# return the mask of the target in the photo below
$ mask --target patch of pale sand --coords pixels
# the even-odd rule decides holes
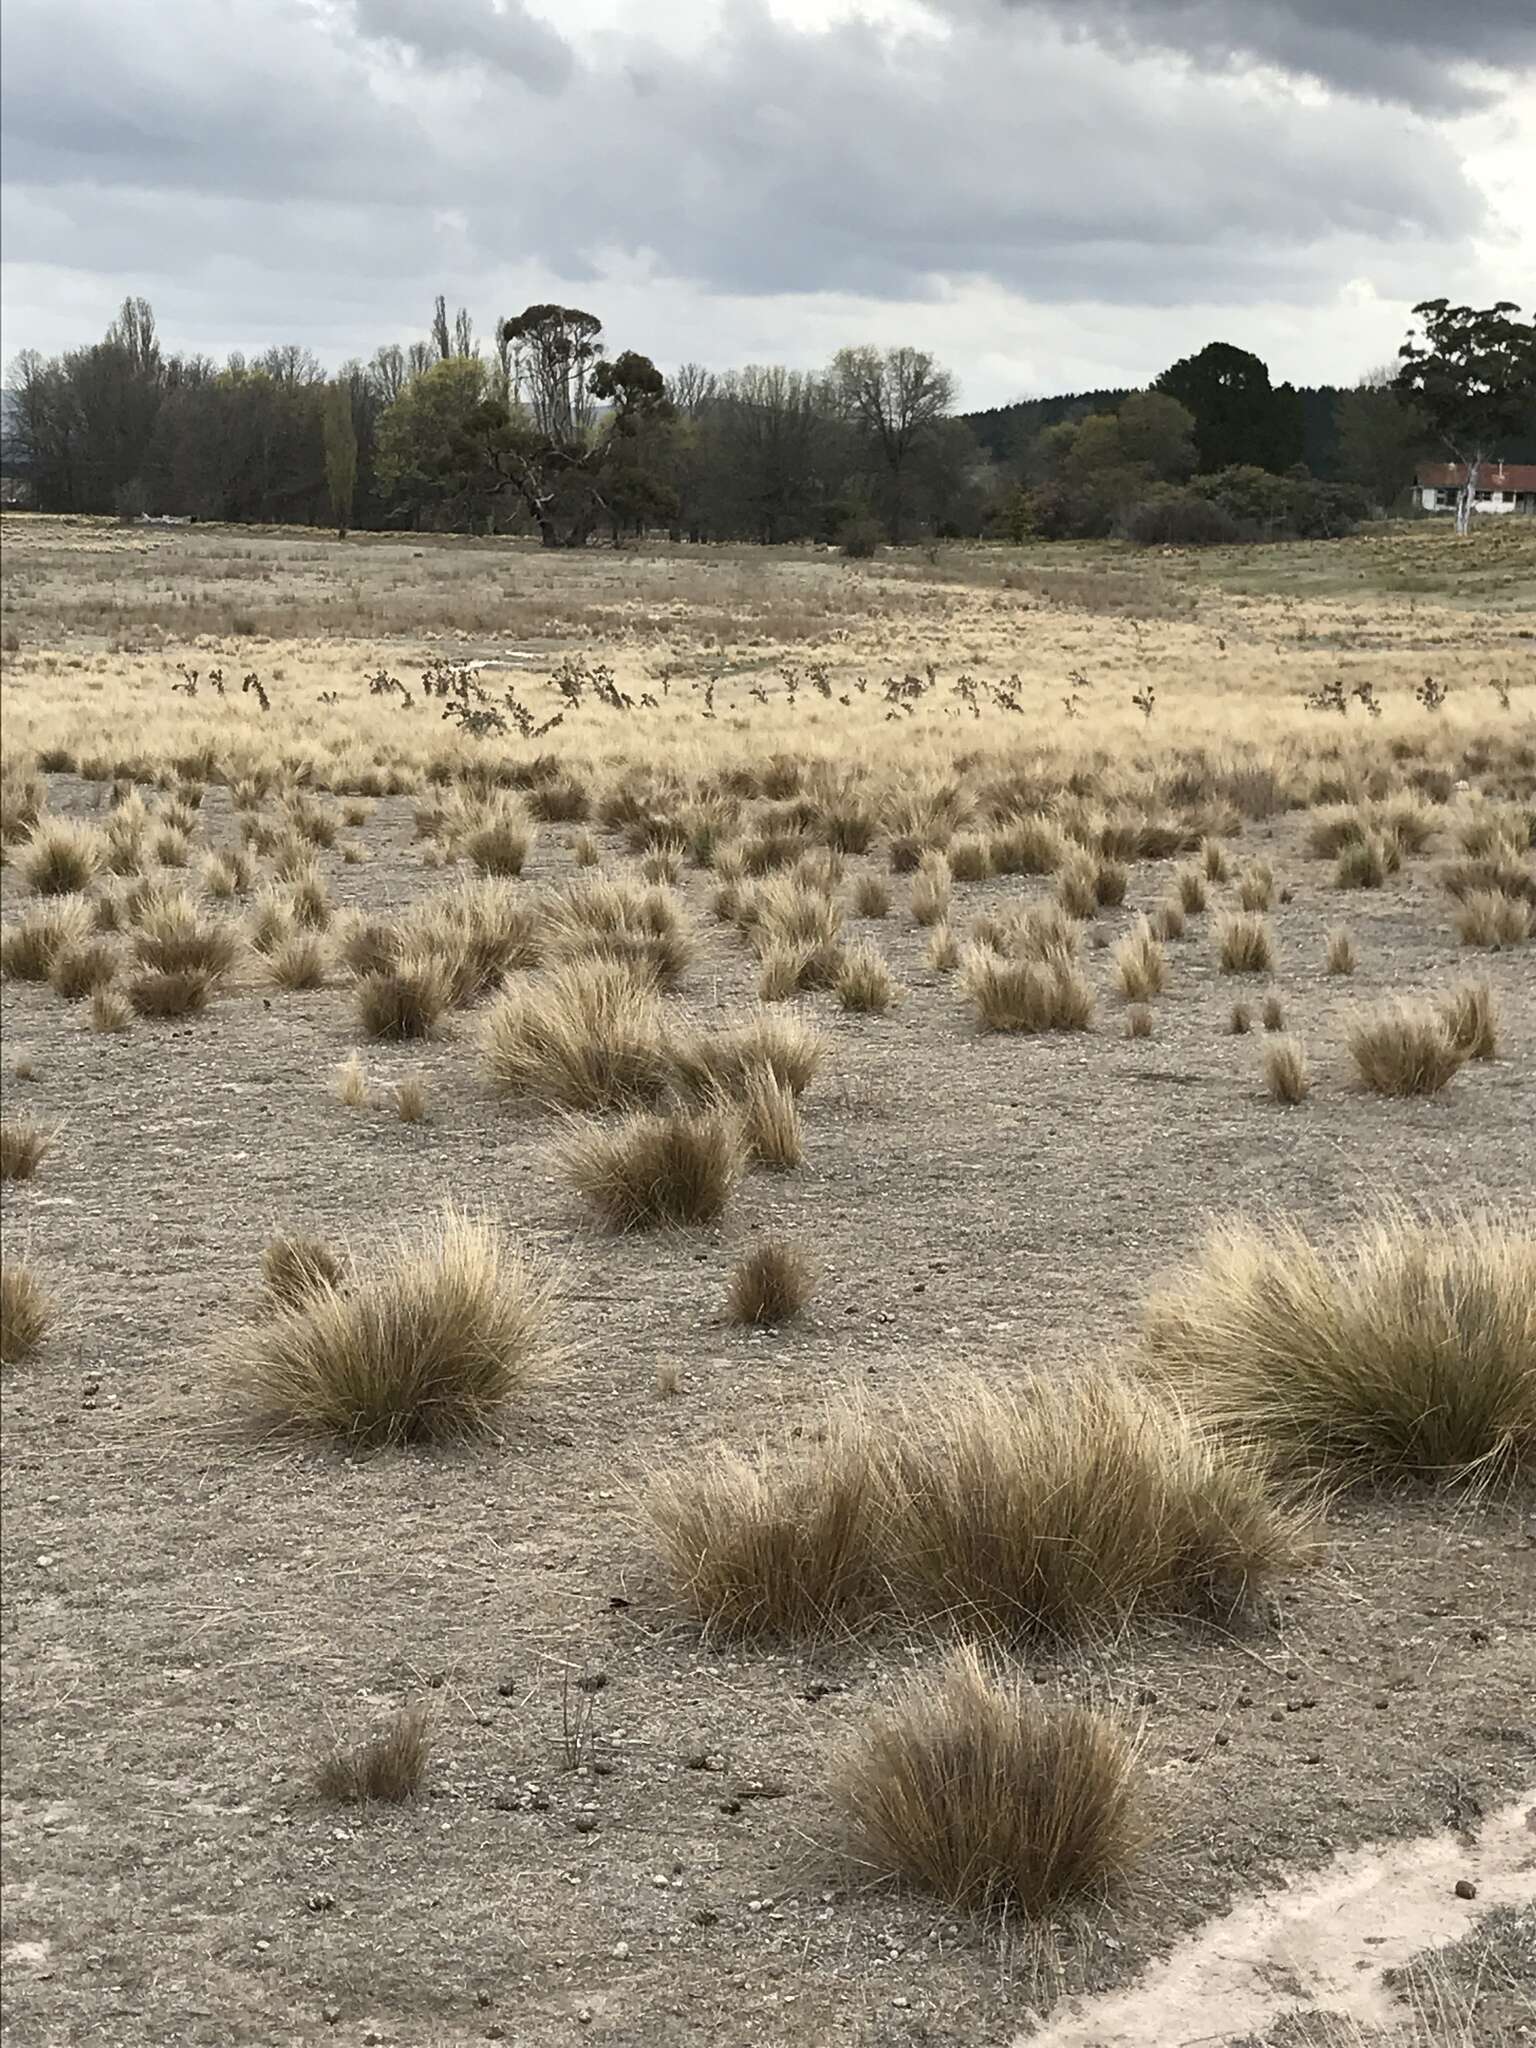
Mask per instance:
[[[1382,1973],[1468,1933],[1484,1910],[1536,1902],[1536,1792],[1535,1788],[1488,1820],[1473,1845],[1451,1832],[1342,1854],[1321,1871],[1285,1889],[1247,1899],[1191,1937],[1126,1990],[1072,2001],[1049,2022],[1016,2036],[1012,2048],[1213,2048],[1264,2030],[1290,2011],[1329,2012],[1364,2026],[1390,2025],[1404,2016]],[[1476,1906],[1464,1903],[1454,1891],[1461,1879],[1476,1886]]]

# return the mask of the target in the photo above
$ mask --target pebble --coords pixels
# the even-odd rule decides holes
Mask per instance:
[[[1477,1895],[1477,1887],[1474,1881],[1464,1878],[1456,1881],[1454,1888],[1454,1894],[1458,1899],[1469,1900],[1475,1899]]]

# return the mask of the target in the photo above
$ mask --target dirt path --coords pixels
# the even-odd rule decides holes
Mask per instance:
[[[1291,2011],[1325,2011],[1364,2027],[1392,2025],[1404,2016],[1384,1976],[1422,1952],[1464,1935],[1473,1917],[1498,1906],[1536,1904],[1536,1791],[1535,1787],[1491,1817],[1473,1843],[1454,1831],[1346,1853],[1293,1888],[1253,1896],[1208,1925],[1128,1989],[1078,2002],[1045,2027],[1016,2037],[1015,2048],[1185,2048],[1208,2047],[1258,2034]],[[1458,1883],[1475,1886],[1476,1907],[1457,1895]]]

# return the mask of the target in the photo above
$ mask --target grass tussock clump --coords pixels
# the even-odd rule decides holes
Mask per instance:
[[[1453,918],[1461,943],[1495,950],[1523,943],[1536,929],[1536,913],[1531,904],[1516,896],[1495,890],[1472,891],[1458,902]]]
[[[53,1141],[53,1134],[45,1132],[28,1117],[0,1119],[0,1180],[20,1182],[32,1179]]]
[[[82,896],[70,896],[33,908],[0,933],[0,973],[11,979],[33,982],[47,981],[60,955],[78,950],[90,941],[95,921],[91,904]]]
[[[790,1170],[804,1163],[804,1136],[797,1098],[792,1088],[766,1067],[751,1072],[738,1095],[721,1097],[724,1103],[737,1107],[752,1160],[771,1169]]]
[[[146,1019],[165,1020],[201,1014],[207,1009],[214,990],[215,977],[201,968],[187,967],[176,969],[145,968],[132,975],[126,985],[127,998],[135,1014]]]
[[[104,852],[103,836],[93,828],[57,818],[45,818],[38,823],[16,857],[15,864],[22,878],[35,894],[50,897],[73,895],[86,890],[101,868]]]
[[[259,1423],[337,1436],[356,1444],[376,1446],[461,1439],[493,1432],[505,1408],[545,1376],[550,1360],[550,1286],[518,1255],[508,1252],[491,1226],[450,1208],[394,1250],[347,1292],[330,1279],[317,1280],[303,1298],[256,1327],[235,1332],[223,1344],[221,1362],[231,1401]]]
[[[939,973],[952,973],[959,967],[961,959],[961,946],[949,923],[941,923],[932,929],[926,951],[927,964]]]
[[[331,1803],[349,1805],[376,1803],[399,1804],[415,1799],[425,1787],[430,1755],[430,1719],[427,1707],[418,1705],[396,1711],[377,1731],[359,1743],[333,1751],[320,1762],[314,1775],[317,1795]]]
[[[615,960],[589,959],[558,966],[534,982],[503,993],[481,1021],[480,1048],[493,1088],[504,1098],[520,1097],[554,1107],[591,1112],[653,1105],[666,1093],[672,1069],[668,1027],[657,989],[646,971]]]
[[[879,1594],[875,1562],[884,1499],[883,1474],[866,1427],[853,1413],[837,1417],[812,1455],[782,1457],[766,1452],[754,1460],[726,1448],[654,1476],[645,1499],[645,1516],[681,1602],[710,1630],[747,1639],[818,1637],[871,1610]]]
[[[1373,1092],[1387,1097],[1431,1096],[1444,1088],[1463,1064],[1468,1054],[1454,1039],[1444,1013],[1427,1001],[1398,999],[1357,1017],[1349,1027],[1348,1046],[1363,1085]]]
[[[1255,912],[1241,911],[1221,917],[1215,928],[1215,940],[1220,968],[1224,973],[1261,973],[1271,971],[1274,959],[1273,941],[1269,925],[1263,916]]]
[[[850,1854],[869,1869],[916,1884],[956,1908],[1044,1917],[1070,1901],[1103,1897],[1135,1871],[1146,1840],[1135,1740],[1130,1731],[1101,1711],[1079,1704],[1046,1704],[1017,1681],[992,1674],[972,1644],[952,1651],[936,1675],[913,1682],[895,1705],[877,1715],[840,1756],[832,1772],[829,1795],[847,1826]]]
[[[1353,936],[1347,927],[1338,926],[1329,931],[1327,942],[1326,971],[1331,976],[1346,976],[1353,973],[1357,964],[1357,955]]]
[[[1500,1482],[1529,1474],[1536,1463],[1536,1230],[1528,1217],[1495,1213],[1426,1220],[1394,1211],[1337,1246],[1318,1246],[1297,1226],[1229,1225],[1215,1234],[1198,1264],[1151,1302],[1146,1322],[1150,1360],[1198,1410],[1231,1438],[1257,1440],[1310,1468],[1345,1470],[1365,1477]]]
[[[1300,1041],[1290,1037],[1278,1037],[1265,1051],[1263,1066],[1267,1089],[1273,1099],[1287,1105],[1296,1105],[1307,1099],[1311,1089],[1311,1078],[1305,1050]]]
[[[92,940],[82,946],[66,949],[56,956],[48,978],[50,986],[67,1002],[82,1001],[115,979],[120,965],[120,956],[116,948],[105,940]]]
[[[97,986],[90,997],[88,1019],[91,1030],[104,1034],[123,1034],[131,1029],[134,1012],[132,1004],[122,990],[113,985]]]
[[[270,1296],[283,1307],[299,1306],[323,1288],[338,1289],[344,1280],[345,1262],[321,1239],[308,1235],[279,1234],[270,1239],[262,1251],[260,1264],[263,1282]]]
[[[1061,960],[1007,959],[980,947],[971,949],[962,962],[961,985],[972,1002],[982,1029],[989,1031],[1033,1033],[1089,1029],[1094,1003],[1092,987],[1076,967]]]
[[[720,1093],[740,1100],[763,1069],[798,1097],[810,1087],[826,1054],[826,1040],[815,1025],[796,1015],[763,1008],[717,1030],[676,1040],[672,1050],[673,1071],[678,1085],[694,1103],[705,1104]]]
[[[843,950],[835,990],[844,1011],[860,1014],[884,1015],[894,1008],[900,1000],[898,985],[885,959],[875,947],[867,943],[860,943]]]
[[[233,924],[205,916],[192,897],[178,893],[148,900],[131,936],[134,954],[142,967],[168,975],[194,973],[205,977],[210,986],[228,974],[242,955],[241,933]]]
[[[953,872],[949,859],[940,851],[925,855],[911,885],[910,908],[914,921],[921,927],[932,927],[947,917],[951,905]]]
[[[0,1362],[11,1363],[25,1360],[36,1351],[53,1317],[53,1305],[26,1258],[0,1258]]]
[[[353,1002],[359,1026],[368,1037],[382,1041],[407,1041],[433,1037],[440,1026],[450,1001],[451,985],[441,962],[429,954],[422,953],[402,958],[392,969],[362,976],[356,983]]]
[[[719,1219],[745,1172],[749,1152],[742,1119],[734,1108],[714,1108],[667,1115],[635,1114],[613,1131],[593,1127],[573,1134],[562,1149],[561,1164],[565,1177],[602,1223],[616,1231],[707,1224]]]
[[[1143,917],[1132,932],[1120,940],[1113,949],[1112,957],[1122,993],[1131,1001],[1142,1002],[1164,991],[1167,975],[1166,958],[1147,920]]]
[[[480,873],[500,877],[519,877],[534,845],[535,830],[520,807],[505,804],[488,810],[466,830],[460,843],[462,851]]]
[[[794,1634],[886,1615],[955,1618],[1006,1636],[1082,1634],[1120,1625],[1138,1612],[1232,1611],[1269,1572],[1299,1555],[1305,1524],[1273,1499],[1262,1454],[1216,1444],[1160,1396],[1114,1375],[1068,1384],[1040,1379],[1001,1389],[958,1375],[927,1390],[920,1402],[880,1424],[862,1407],[834,1416],[821,1440],[793,1457],[750,1461],[728,1451],[663,1478],[651,1495],[651,1524],[681,1597],[708,1627],[750,1634]]]
[[[1500,1041],[1501,1021],[1497,999],[1490,984],[1485,981],[1461,983],[1444,1002],[1443,1013],[1448,1033],[1453,1043],[1467,1058],[1486,1061],[1497,1056]]]
[[[892,891],[884,877],[875,872],[865,872],[855,880],[853,892],[853,904],[855,915],[861,918],[880,919],[889,915],[892,904]]]
[[[263,960],[266,977],[273,986],[291,992],[313,991],[325,985],[330,959],[329,950],[324,940],[314,931],[295,931],[280,941]]]
[[[814,1265],[807,1255],[788,1238],[766,1239],[741,1256],[731,1273],[727,1297],[727,1315],[733,1323],[756,1326],[775,1325],[791,1320],[803,1310],[814,1288]]]
[[[1389,876],[1397,871],[1401,860],[1398,844],[1394,839],[1370,834],[1343,847],[1338,856],[1334,876],[1334,886],[1339,889],[1375,890],[1383,887]]]
[[[660,988],[671,989],[682,979],[694,956],[697,941],[679,899],[667,888],[635,884],[590,873],[580,877],[548,906],[546,932],[549,951],[558,960],[595,959],[645,967]]]

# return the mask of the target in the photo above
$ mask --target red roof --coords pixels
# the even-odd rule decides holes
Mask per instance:
[[[1490,459],[1482,463],[1478,479],[1478,489],[1536,493],[1536,464],[1505,463]],[[1419,466],[1417,480],[1420,486],[1441,489],[1458,489],[1466,482],[1466,464],[1431,464]]]

